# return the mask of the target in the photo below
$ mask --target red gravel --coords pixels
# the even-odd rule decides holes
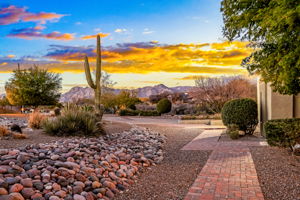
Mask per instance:
[[[0,138],[0,149],[5,148],[12,148],[23,147],[30,144],[47,143],[49,143],[63,138],[58,136],[53,136],[46,134],[41,130],[34,130],[36,131],[25,132],[29,138],[25,139],[19,139],[1,140]],[[110,133],[122,132],[123,131],[128,130],[132,127],[131,126],[125,123],[114,122],[112,123],[104,122],[104,127],[105,131],[109,134]],[[66,137],[69,138],[71,137]]]

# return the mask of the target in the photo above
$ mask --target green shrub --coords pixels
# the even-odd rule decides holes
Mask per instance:
[[[172,108],[172,103],[167,98],[163,98],[165,99],[162,99],[158,102],[157,107],[157,112],[161,114],[170,112]]]
[[[159,116],[160,114],[156,111],[146,111],[136,110],[126,109],[123,109],[119,110],[119,115],[122,116]]]
[[[156,111],[138,111],[140,116],[160,116],[160,114]]]
[[[55,116],[59,116],[61,113],[61,109],[58,107],[57,106],[54,110],[54,112]]]
[[[139,114],[138,111],[129,109],[120,109],[118,113],[119,113],[120,116],[137,116]]]
[[[226,133],[230,136],[231,139],[238,139],[239,137],[239,127],[235,124],[229,124],[227,127]]]
[[[245,132],[245,134],[253,134],[258,123],[257,114],[258,116],[257,109],[257,104],[254,100],[246,98],[242,99],[237,99],[226,102],[221,112],[222,120],[225,126],[227,126],[231,124],[234,124],[238,126],[240,130]]]
[[[128,108],[132,110],[136,110],[136,108],[135,104],[131,104],[127,106],[129,107]]]
[[[264,123],[264,129],[266,136],[268,144],[272,146],[288,147],[292,148],[295,144],[300,143],[300,119],[298,118],[294,118],[290,119],[284,119],[270,120]]]
[[[229,134],[230,138],[234,140],[239,138],[240,137],[239,134],[239,130],[232,130],[234,131],[230,131]]]
[[[45,132],[52,135],[63,136],[94,136],[103,133],[103,131],[96,119],[96,118],[93,112],[89,112],[81,110],[74,110],[70,110],[64,111],[62,115],[55,118],[46,120],[43,124],[43,128]]]

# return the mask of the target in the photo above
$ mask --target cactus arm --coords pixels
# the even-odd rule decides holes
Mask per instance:
[[[101,46],[100,35],[97,35],[97,52],[96,67],[96,83],[95,83],[97,88],[100,88],[101,87],[100,83],[101,75]]]
[[[85,56],[85,61],[84,65],[86,78],[88,83],[91,88],[96,89],[96,86],[93,82],[92,77],[90,72],[90,68],[88,60],[88,58],[89,57]]]

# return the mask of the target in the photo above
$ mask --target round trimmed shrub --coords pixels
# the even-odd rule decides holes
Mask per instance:
[[[166,98],[165,98],[163,99],[162,99],[158,102],[157,107],[157,112],[161,114],[170,112],[172,108],[172,104],[171,101]]]
[[[258,119],[257,117],[258,113],[257,108],[257,104],[254,100],[247,98],[243,98],[245,99],[237,99],[226,102],[221,111],[222,120],[225,126],[230,126],[228,125],[234,124],[238,126],[239,130],[244,131],[246,135],[247,134],[253,134],[258,123]]]

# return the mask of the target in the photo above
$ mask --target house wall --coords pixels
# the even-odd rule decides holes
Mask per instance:
[[[267,121],[267,120],[276,119],[292,118],[297,117],[295,118],[300,118],[300,94],[296,96],[290,95],[282,95],[278,93],[272,91],[270,84],[267,84],[263,82],[259,81],[257,85],[258,85],[258,114],[260,129],[263,134],[263,123]]]
[[[294,117],[296,118],[300,118],[300,95],[299,94],[296,96],[294,96]]]
[[[269,119],[278,119],[289,118],[293,118],[294,109],[293,100],[293,96],[291,95],[282,95],[278,93],[274,92],[272,92],[271,87],[269,87],[271,91],[270,90],[271,96],[271,109],[269,109],[270,113],[268,120]]]

